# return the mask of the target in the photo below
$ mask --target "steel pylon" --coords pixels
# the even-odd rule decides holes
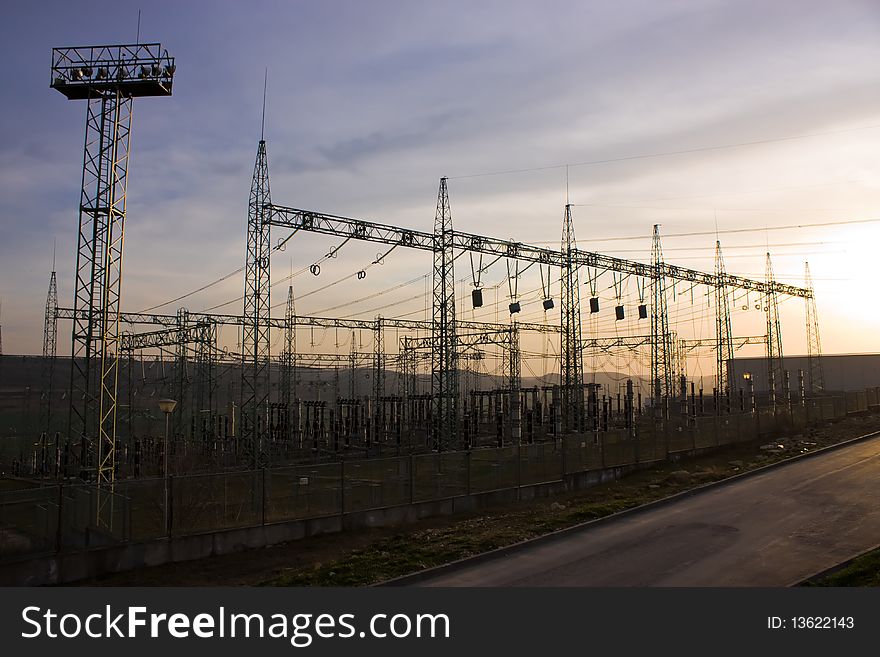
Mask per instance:
[[[245,323],[242,329],[241,439],[243,448],[249,452],[252,467],[264,466],[264,433],[268,423],[268,407],[270,384],[270,331],[269,326],[270,306],[270,225],[265,221],[266,207],[271,202],[265,139],[260,139],[258,146],[248,207],[247,242],[244,288],[244,311]]]
[[[563,257],[563,265],[561,269],[561,361],[560,376],[562,399],[562,422],[564,431],[575,431],[581,427],[583,414],[583,379],[582,332],[580,310],[578,266],[572,255],[577,248],[570,203],[565,205],[561,246]]]
[[[296,357],[297,350],[296,341],[296,313],[293,286],[289,285],[285,312],[284,331],[284,346],[282,352],[279,388],[279,401],[284,411],[285,424],[284,429],[285,439],[289,441],[292,436],[293,427],[299,424],[293,422],[295,401],[298,387]]]
[[[662,409],[664,399],[675,395],[674,372],[674,346],[669,330],[663,254],[658,224],[653,226],[652,253],[652,297],[651,320],[651,382],[655,409]]]
[[[783,351],[781,331],[778,307],[778,301],[770,253],[768,251],[766,258],[765,278],[767,286],[764,296],[764,309],[766,316],[766,353],[768,373],[768,389],[772,402],[775,403],[777,388],[781,390],[784,384],[783,380],[784,376]]]
[[[444,176],[440,181],[434,227],[433,265],[432,370],[431,376],[432,390],[433,448],[438,451],[454,448],[457,444],[458,392],[455,311],[455,286],[453,266],[453,227],[447,187],[447,180]]]
[[[48,436],[51,429],[51,399],[57,350],[57,310],[58,306],[56,273],[53,269],[50,275],[44,318],[44,326],[42,350],[42,393],[40,401],[40,429],[44,437]]]
[[[716,389],[719,395],[725,396],[732,393],[728,365],[733,358],[732,332],[730,302],[728,290],[724,280],[726,273],[720,241],[716,240],[715,272],[718,282],[715,289],[716,313]]]
[[[810,394],[824,393],[825,388],[824,371],[818,321],[818,314],[809,264],[805,262],[805,287],[810,291],[810,295],[805,297],[806,313],[806,330],[808,353],[808,382]]]

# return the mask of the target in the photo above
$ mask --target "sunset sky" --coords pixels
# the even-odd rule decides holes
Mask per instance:
[[[135,42],[139,5],[141,42],[160,41],[178,59],[173,97],[135,100],[122,307],[134,312],[164,303],[242,267],[245,255],[246,205],[259,135],[264,73],[269,70],[265,127],[273,202],[431,230],[439,177],[448,176],[455,228],[533,243],[558,245],[566,193],[573,206],[579,247],[649,262],[652,224],[660,224],[667,261],[712,271],[716,235],[722,243],[729,272],[762,279],[768,248],[780,281],[803,283],[804,260],[814,274],[824,352],[878,352],[877,246],[880,243],[880,4],[876,1],[648,1],[615,2],[4,2],[0,41],[3,53],[3,104],[0,106],[0,270],[4,354],[40,353],[46,288],[56,243],[60,305],[71,306],[85,103],[72,102],[48,87],[51,47]],[[361,282],[354,277],[381,250],[370,244],[347,244],[316,278],[306,271],[293,278],[300,314],[424,318],[428,253],[396,251]],[[299,272],[342,240],[312,235],[297,235],[272,261],[272,304],[283,304],[290,272]],[[671,301],[673,327],[688,338],[713,336],[713,315],[704,291],[678,286]],[[155,312],[195,311],[241,313],[242,274]],[[649,332],[633,318],[638,294],[635,280],[626,281],[625,302],[633,308],[625,323],[613,321],[614,287],[609,273],[600,278],[605,315],[584,326],[601,335]],[[783,339],[786,354],[805,353],[803,301],[782,300]],[[523,321],[543,321],[539,276],[535,267],[522,276]],[[737,336],[764,333],[763,314],[737,294],[733,324]],[[508,285],[503,261],[483,275],[485,286],[498,288],[499,320],[507,322]],[[475,314],[463,303],[461,317],[495,319],[496,290],[487,291],[485,313]],[[319,350],[342,338],[335,335],[304,335]],[[471,277],[466,253],[455,262],[457,278]],[[69,325],[59,327],[59,353],[69,352]],[[220,337],[233,349],[237,337],[227,331]]]

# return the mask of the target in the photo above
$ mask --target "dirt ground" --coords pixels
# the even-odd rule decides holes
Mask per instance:
[[[819,429],[807,429],[804,434],[776,439],[772,446],[749,443],[722,448],[711,454],[661,465],[626,477],[618,481],[553,497],[505,505],[472,513],[428,519],[415,523],[378,529],[370,529],[313,537],[261,549],[121,573],[79,584],[102,586],[254,586],[262,585],[327,586],[367,585],[490,550],[600,517],[755,468],[880,429],[880,415],[849,418]]]

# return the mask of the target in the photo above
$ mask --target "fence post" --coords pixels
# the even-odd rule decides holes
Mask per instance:
[[[409,468],[410,490],[410,504],[414,504],[414,487],[415,483],[414,470],[414,455],[411,453],[409,456]]]
[[[467,495],[470,496],[471,494],[471,452],[469,448],[466,453],[466,461],[467,489]]]
[[[58,504],[56,530],[56,552],[60,554],[62,546],[62,523],[63,501],[63,484],[58,484]]]
[[[171,475],[167,475],[166,479],[167,483],[167,493],[165,501],[167,509],[166,518],[166,525],[165,530],[167,538],[171,538],[172,534],[173,520],[173,485],[174,477]]]
[[[562,451],[561,458],[561,481],[565,484],[566,470],[566,451],[565,438],[566,437],[562,436],[560,442]]]
[[[521,444],[519,441],[516,446],[517,462],[517,500],[521,499]]]
[[[345,512],[345,462],[344,458],[340,460],[340,474],[339,472],[340,480],[340,516],[344,516]]]
[[[266,508],[267,502],[266,479],[266,469],[264,466],[261,470],[261,525],[266,525]]]

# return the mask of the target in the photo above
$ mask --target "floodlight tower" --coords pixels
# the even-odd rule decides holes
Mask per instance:
[[[119,325],[124,230],[132,105],[134,97],[171,95],[175,63],[159,43],[146,44],[53,48],[50,86],[72,100],[87,100],[86,127],[74,292],[74,309],[69,430],[72,438],[78,437],[93,445],[97,482],[103,485],[113,485],[115,468]]]

